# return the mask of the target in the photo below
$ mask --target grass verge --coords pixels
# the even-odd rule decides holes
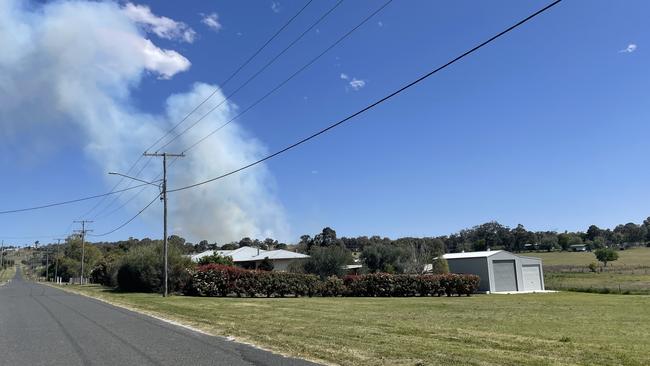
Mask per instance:
[[[0,269],[0,284],[3,284],[13,278],[16,272],[16,270],[15,266],[14,266],[4,269]]]
[[[298,298],[272,299],[198,298],[179,296],[164,298],[154,294],[119,293],[97,286],[63,286],[69,290],[99,298],[112,303],[182,323],[215,335],[230,336],[285,354],[344,365],[532,365],[645,365],[650,364],[650,329],[640,324],[650,324],[650,312],[646,311],[649,297],[570,293],[480,296],[457,298]]]

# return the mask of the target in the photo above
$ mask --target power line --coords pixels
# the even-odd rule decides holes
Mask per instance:
[[[224,98],[215,106],[189,126],[158,148],[156,152],[160,151],[194,127],[227,101],[229,100],[269,67],[297,43],[342,4],[344,0],[339,0],[335,5],[330,8],[324,13],[306,29],[288,45],[271,59],[262,67],[231,93]],[[210,95],[187,115],[166,134],[158,140],[146,150],[149,150],[175,129],[192,114],[200,108],[205,102],[216,94],[219,89],[218,87]],[[115,196],[112,201],[93,217],[96,219],[118,200],[121,196]],[[144,188],[136,193],[126,202],[103,217],[109,216],[126,205],[126,203],[130,202],[144,190]],[[266,46],[285,27],[283,27],[263,46]],[[147,162],[136,175],[137,177],[151,160],[147,160]],[[253,107],[246,109],[246,111],[241,113],[229,122],[239,117]],[[234,74],[221,85],[222,88],[234,75]],[[260,52],[256,52],[246,63],[251,62],[249,61]],[[171,165],[176,162],[177,157],[169,164]],[[264,99],[269,96],[272,92],[262,98]],[[262,101],[260,99],[255,105]],[[242,69],[240,67],[236,72]],[[298,12],[293,18],[299,14]],[[291,77],[292,79],[297,73]],[[274,91],[280,87],[277,87]]]
[[[141,214],[155,202],[160,196],[160,194],[159,194],[154,197],[152,201],[150,202],[142,209],[135,215],[125,222],[117,227],[107,232],[100,234],[89,234],[89,236],[96,237],[106,236],[111,234],[119,230],[127,225],[131,222]]]
[[[272,158],[296,147],[342,124],[367,111],[386,101],[419,83],[440,71],[448,67],[520,26],[554,6],[563,0],[556,0],[504,30],[486,40],[461,54],[453,59],[429,72],[369,105],[360,110],[329,126],[284,148],[247,165],[214,178],[179,188],[167,190],[169,193],[185,190],[209,183],[226,177],[235,174]]]
[[[332,49],[349,36],[392,2],[394,0],[389,0],[365,18],[359,23],[338,39],[323,51],[304,65],[290,76],[279,84],[274,88],[241,112],[208,134],[191,145],[182,152],[185,153],[192,149],[243,115],[252,109],[286,84]],[[210,110],[200,118],[200,120],[204,118],[214,110]]]
[[[311,4],[313,0],[309,0],[306,4],[277,31],[255,52],[241,65],[223,82],[219,84],[221,88],[226,85],[231,80],[247,65],[265,48],[296,18]],[[182,123],[217,93],[221,89],[218,87],[196,107],[191,111],[180,121],[174,126],[164,135],[160,138],[145,151],[146,152],[171,133]]]
[[[96,219],[105,212],[112,206],[117,202],[122,195],[120,194],[116,196],[111,200],[111,201],[96,213],[94,214],[92,218]],[[140,176],[140,175],[144,169],[148,166],[152,159],[148,159],[145,163],[138,171],[135,175],[136,177]],[[143,187],[140,191],[135,194],[136,195],[150,187],[146,186],[147,187]],[[118,207],[122,207],[125,205],[121,205]],[[124,180],[124,177],[120,178]],[[129,174],[128,172],[124,174]],[[159,178],[155,178],[154,180],[155,180]],[[129,183],[132,184],[134,183]],[[130,184],[129,187],[131,186]]]
[[[237,169],[217,177],[190,185],[175,189],[171,189],[167,191],[169,193],[193,188],[235,174],[272,158],[296,147],[338,126],[395,96],[428,78],[438,72],[446,68],[490,43],[515,29],[548,10],[563,0],[556,0],[504,30],[465,52],[448,62],[413,81],[373,103],[345,118],[299,141],[261,159]],[[116,228],[108,232],[94,236],[103,236],[111,234],[127,225],[145,211],[161,195],[158,195],[134,216],[127,221]]]
[[[43,238],[51,239],[54,239],[61,236],[65,236],[69,234],[61,234],[59,235],[42,235],[22,236],[0,236],[0,239],[17,240],[40,239]]]
[[[147,185],[148,184],[141,184],[135,186],[102,194],[76,199],[37,206],[24,208],[8,210],[0,211],[0,214],[8,214],[36,210],[58,206],[70,204],[103,197],[123,192],[130,190]]]
[[[179,133],[159,148],[158,151],[165,148],[188,131],[194,127],[206,117],[234,96],[270,66],[278,59],[298,42],[343,3],[343,0],[339,0],[337,3],[322,15],[288,45],[254,74],[250,77],[242,84],[218,103],[217,105],[213,107],[205,114],[192,124]]]
[[[220,84],[220,88],[224,86],[229,82],[278,36],[287,27],[314,1],[310,0],[287,21],[262,45],[243,63]],[[171,133],[216,94],[221,89],[217,86],[212,92],[170,129],[151,145],[144,150],[145,154]],[[144,155],[140,155],[137,159],[124,174],[129,174],[142,159]],[[82,216],[83,217],[87,216],[104,202],[105,198],[104,198]],[[113,187],[110,192],[112,192],[126,179],[122,177]],[[150,158],[140,170],[139,173],[148,165],[151,160]],[[117,196],[114,200],[109,203],[109,206],[113,204],[118,198]]]

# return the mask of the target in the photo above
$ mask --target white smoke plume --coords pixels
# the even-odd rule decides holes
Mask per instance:
[[[81,137],[68,142],[78,144],[81,140],[84,152],[94,159],[104,171],[126,171],[148,145],[152,143],[217,87],[199,82],[188,91],[168,97],[165,115],[154,115],[140,111],[131,101],[131,91],[145,77],[169,78],[190,68],[190,61],[178,52],[157,47],[133,17],[133,9],[142,9],[132,4],[125,8],[114,2],[58,1],[41,5],[25,0],[1,0],[0,5],[0,135],[1,140],[35,140],[69,132]],[[282,207],[273,194],[273,180],[266,168],[262,166],[212,184],[170,195],[175,233],[196,240],[201,239],[216,240],[222,243],[248,236],[286,238],[288,231]],[[236,123],[232,123],[170,168],[170,189],[218,175],[257,159],[265,152],[264,146]],[[169,148],[179,148],[188,145],[231,118],[237,110],[233,103],[225,103],[218,109]],[[154,161],[144,173],[144,177],[155,177],[160,171],[160,161]],[[152,198],[143,194],[130,209],[136,210]],[[219,91],[203,110],[210,108],[224,98]],[[147,18],[152,23],[156,16],[148,11]],[[168,18],[164,24],[179,24]],[[150,31],[156,34],[162,31],[154,27]]]

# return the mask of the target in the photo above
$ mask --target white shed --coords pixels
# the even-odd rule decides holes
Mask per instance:
[[[542,261],[538,258],[517,255],[506,251],[496,250],[494,251],[484,251],[446,254],[442,256],[448,261],[450,272],[457,273],[477,274],[481,279],[479,291],[492,292],[524,292],[541,291],[545,290],[544,283]]]

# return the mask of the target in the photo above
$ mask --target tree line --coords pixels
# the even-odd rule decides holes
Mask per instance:
[[[582,244],[593,250],[604,248],[622,248],[650,243],[650,217],[640,224],[630,223],[619,225],[612,229],[603,229],[591,224],[584,232],[529,231],[522,225],[511,228],[494,221],[475,226],[450,235],[423,238],[407,237],[394,239],[378,236],[338,237],[336,231],[328,226],[314,235],[302,235],[298,243],[289,244],[270,238],[262,240],[247,238],[221,245],[203,240],[195,245],[176,235],[169,236],[173,270],[181,276],[183,269],[192,265],[186,255],[212,249],[235,249],[245,246],[258,247],[265,250],[286,249],[310,255],[309,260],[295,264],[289,269],[293,272],[315,274],[323,278],[334,275],[341,276],[346,273],[346,265],[363,264],[363,272],[405,273],[410,274],[421,273],[425,265],[433,263],[433,272],[440,273],[446,272],[446,263],[439,259],[442,254],[465,251],[492,250],[502,249],[517,252],[528,250],[568,250],[571,245]],[[133,283],[135,288],[155,290],[159,283],[162,240],[130,238],[124,241],[87,243],[85,247],[85,263],[83,276],[99,283],[115,285],[121,277],[124,283]],[[50,244],[40,248],[39,261],[43,269],[41,274],[53,277],[55,272],[65,280],[80,276],[81,244],[79,237],[71,236],[60,246]]]

